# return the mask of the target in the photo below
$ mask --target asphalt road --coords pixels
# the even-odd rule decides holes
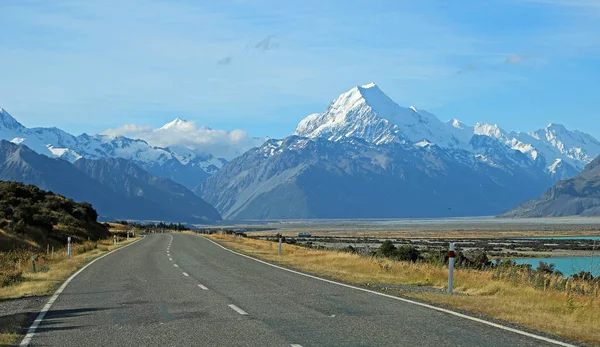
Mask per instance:
[[[199,236],[158,234],[149,236],[139,242],[97,261],[72,280],[54,303],[32,338],[30,346],[309,346],[550,346],[555,345],[427,308],[317,280],[268,266],[227,251]]]

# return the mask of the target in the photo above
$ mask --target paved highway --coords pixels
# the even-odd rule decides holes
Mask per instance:
[[[230,252],[199,236],[155,234],[99,260],[77,275],[57,298],[29,342],[30,346],[319,346],[555,346],[557,345],[427,308],[358,290],[321,281],[272,267]]]

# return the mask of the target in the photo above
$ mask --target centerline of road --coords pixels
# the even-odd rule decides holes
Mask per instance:
[[[227,306],[229,306],[229,307],[241,315],[248,315],[248,313],[243,310],[235,305],[231,304]]]

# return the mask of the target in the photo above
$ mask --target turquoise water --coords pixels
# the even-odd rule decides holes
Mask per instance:
[[[560,237],[534,237],[522,238],[520,239],[533,240],[600,240],[600,236],[562,236]]]
[[[528,264],[536,268],[540,261],[555,265],[555,268],[560,271],[566,276],[572,275],[581,271],[590,271],[590,266],[592,263],[591,269],[594,276],[600,276],[600,252],[593,257],[591,256],[567,257],[545,258],[527,258],[513,259],[518,264]]]

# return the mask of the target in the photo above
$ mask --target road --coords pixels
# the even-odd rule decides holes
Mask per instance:
[[[155,234],[93,263],[70,282],[54,303],[30,341],[31,346],[331,346],[557,346],[552,344],[431,309],[358,290],[321,281],[272,267],[232,253],[199,236]]]

